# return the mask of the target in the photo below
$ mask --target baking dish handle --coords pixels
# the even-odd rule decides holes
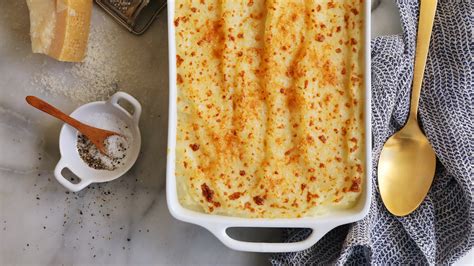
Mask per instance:
[[[113,95],[110,97],[109,101],[112,105],[122,110],[123,110],[127,113],[129,113],[127,110],[118,104],[119,100],[124,100],[131,104],[132,105],[134,110],[133,111],[132,117],[136,124],[138,125],[139,120],[142,110],[141,104],[132,96],[124,92],[119,91],[121,92],[117,92]]]
[[[231,227],[227,226],[217,225],[209,225],[205,227],[211,232],[224,244],[228,247],[235,250],[251,252],[277,253],[284,252],[294,252],[304,250],[309,248],[317,242],[329,231],[334,228],[334,226],[324,225],[312,228],[312,233],[305,239],[301,241],[288,243],[278,243],[256,242],[250,242],[238,240],[231,238],[227,233],[227,229]]]
[[[60,159],[55,168],[54,173],[55,177],[61,185],[62,185],[68,189],[73,192],[77,192],[88,186],[91,182],[91,181],[78,178],[80,179],[80,182],[76,184],[73,184],[62,175],[62,171],[64,168],[68,168],[63,159]]]

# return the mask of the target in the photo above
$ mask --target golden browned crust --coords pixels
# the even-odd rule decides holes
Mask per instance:
[[[299,217],[316,215],[335,208],[346,208],[353,205],[361,191],[361,183],[364,176],[364,105],[362,31],[362,0],[320,1],[275,0],[231,1],[203,0],[193,1],[177,0],[175,18],[177,55],[178,113],[176,172],[180,202],[187,207],[211,213],[244,217]]]

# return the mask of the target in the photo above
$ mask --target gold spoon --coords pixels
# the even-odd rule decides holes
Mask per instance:
[[[378,184],[382,200],[387,209],[393,214],[399,216],[404,216],[410,214],[419,206],[426,196],[431,185],[434,176],[436,161],[436,155],[428,140],[421,130],[418,123],[417,114],[422,82],[429,46],[435,12],[437,4],[437,0],[421,0],[415,59],[414,73],[409,116],[405,126],[388,139],[384,145],[380,157],[378,167]]]

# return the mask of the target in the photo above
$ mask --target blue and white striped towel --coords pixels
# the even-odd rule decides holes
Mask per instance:
[[[473,198],[474,188],[474,127],[473,123],[474,109],[473,97],[474,93],[474,39],[473,35],[474,13],[474,2],[470,0],[440,0],[438,4],[420,101],[419,114],[422,126],[436,153],[438,159],[435,177],[427,198],[415,212],[406,217],[393,217],[384,207],[381,201],[376,181],[377,163],[383,145],[387,138],[403,126],[408,115],[419,8],[417,0],[398,0],[403,32],[402,36],[389,36],[377,38],[372,41],[372,62],[373,162],[374,169],[372,179],[374,188],[373,200],[369,215],[362,221],[334,229],[313,247],[304,251],[293,253],[278,254],[270,259],[274,265],[329,264],[364,264],[368,263],[381,264],[449,264],[465,254],[474,244],[473,224],[474,218]],[[288,241],[305,238],[308,234],[308,230],[288,229],[286,237]]]

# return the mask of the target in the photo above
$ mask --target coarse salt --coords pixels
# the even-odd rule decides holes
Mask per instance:
[[[106,151],[107,155],[102,154],[84,135],[78,133],[77,142],[77,148],[80,156],[85,163],[90,167],[100,170],[107,170],[112,171],[124,165],[128,157],[128,153],[133,142],[133,138],[130,130],[126,124],[121,120],[107,113],[97,113],[87,118],[86,123],[92,126],[116,132],[122,135],[121,136],[115,135],[108,137],[105,141]]]

